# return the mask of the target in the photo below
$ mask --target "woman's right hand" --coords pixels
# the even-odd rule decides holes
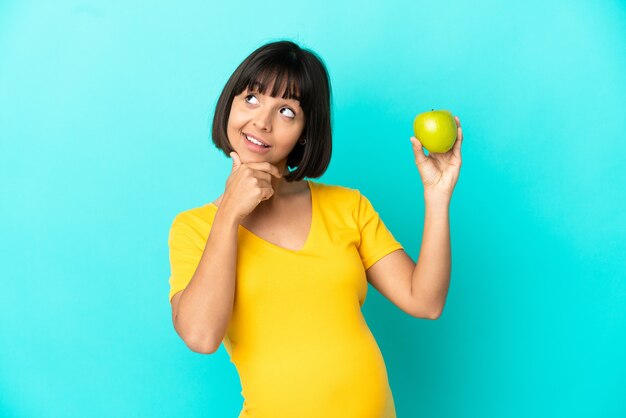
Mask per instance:
[[[274,191],[271,184],[271,175],[282,179],[282,175],[276,166],[266,162],[258,162],[242,163],[236,152],[231,152],[230,155],[233,161],[232,170],[226,182],[225,192],[220,206],[227,205],[229,213],[233,214],[239,222],[240,222],[254,210],[263,200],[267,200],[273,195]]]

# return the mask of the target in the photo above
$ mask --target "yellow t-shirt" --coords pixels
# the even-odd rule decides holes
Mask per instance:
[[[356,189],[306,180],[311,191],[312,207],[312,223],[306,243],[300,251],[289,250],[266,241],[240,225],[238,232],[238,246],[236,276],[236,289],[233,312],[223,343],[239,374],[244,402],[239,418],[396,418],[395,407],[382,354],[361,312],[368,288],[365,270],[387,254],[403,248],[386,227],[368,199]],[[190,281],[200,260],[217,208],[212,202],[203,206],[182,212],[175,217],[169,235],[171,273],[169,297],[184,289]]]

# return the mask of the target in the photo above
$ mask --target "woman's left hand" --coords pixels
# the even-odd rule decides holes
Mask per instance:
[[[411,139],[415,156],[415,162],[422,180],[425,194],[433,192],[437,195],[444,197],[450,198],[458,179],[462,160],[461,157],[461,147],[463,139],[463,134],[459,118],[454,116],[458,129],[456,141],[453,146],[448,152],[442,153],[429,152],[428,156],[425,155],[422,145],[416,137],[412,136]]]

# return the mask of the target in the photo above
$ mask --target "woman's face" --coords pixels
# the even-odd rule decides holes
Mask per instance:
[[[254,91],[245,89],[242,93],[234,97],[229,116],[227,128],[227,134],[231,145],[243,163],[254,162],[269,162],[277,166],[281,172],[285,172],[287,157],[299,140],[305,124],[304,114],[297,100],[274,97]],[[251,136],[270,146],[260,148],[246,139],[246,134]],[[265,91],[271,93],[271,85]]]

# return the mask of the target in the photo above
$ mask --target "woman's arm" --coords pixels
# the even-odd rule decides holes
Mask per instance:
[[[451,271],[451,260],[449,216],[449,208],[452,194],[458,180],[462,163],[461,147],[463,142],[463,133],[459,118],[454,116],[457,126],[457,138],[452,148],[444,153],[429,152],[427,157],[418,138],[411,137],[416,164],[424,187],[425,211],[425,219],[423,237],[418,261],[411,276],[411,287],[413,296],[435,311],[434,318],[438,318],[443,310],[449,287]]]
[[[394,251],[379,260],[366,271],[368,280],[377,290],[402,310],[413,317],[436,320],[440,317],[444,307],[450,282],[451,260],[449,218],[448,212],[450,199],[443,199],[438,196],[425,194],[425,216],[422,242],[417,264],[407,254],[404,250]]]
[[[172,298],[172,303],[174,326],[177,332],[191,350],[209,355],[217,351],[224,336],[233,311],[236,276],[237,241],[239,224],[235,217],[221,211],[218,207],[200,262],[190,282],[184,290]]]
[[[446,300],[450,282],[451,268],[451,254],[449,216],[449,205],[450,201],[442,198],[430,198],[425,193],[425,219],[421,246],[417,263],[411,275],[411,294],[419,301],[418,306],[428,306],[434,314],[433,319],[437,319],[441,315]]]

